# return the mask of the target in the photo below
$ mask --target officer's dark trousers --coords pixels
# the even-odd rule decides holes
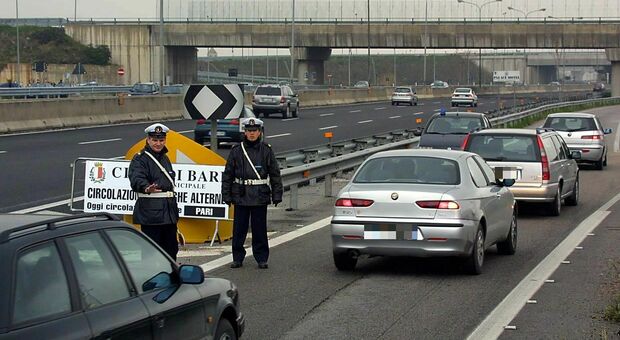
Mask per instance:
[[[141,225],[141,229],[143,233],[144,233],[163,249],[166,253],[176,261],[178,251],[177,228],[177,224],[166,224],[164,225]]]
[[[232,248],[233,252],[233,261],[238,262],[243,262],[246,252],[244,246],[249,226],[251,223],[252,237],[252,245],[253,255],[258,263],[267,263],[269,255],[269,250],[266,226],[267,205],[257,206],[242,206],[236,205],[234,211],[233,236]]]

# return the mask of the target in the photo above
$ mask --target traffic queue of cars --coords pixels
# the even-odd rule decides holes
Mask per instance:
[[[549,115],[540,129],[493,129],[485,115],[480,113],[444,112],[433,115],[424,129],[415,134],[421,136],[418,149],[379,152],[365,160],[355,172],[351,180],[338,194],[331,223],[333,260],[337,269],[345,271],[354,269],[362,255],[378,256],[453,257],[461,260],[465,270],[472,274],[481,274],[486,249],[495,245],[500,254],[512,255],[516,252],[518,235],[517,219],[519,202],[544,205],[549,216],[559,216],[563,204],[575,206],[579,204],[579,168],[577,163],[593,163],[596,169],[602,169],[606,164],[607,147],[603,138],[613,130],[603,128],[596,116],[584,113],[561,113]]]

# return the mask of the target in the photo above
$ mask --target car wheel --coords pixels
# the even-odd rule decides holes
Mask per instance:
[[[596,170],[603,170],[604,166],[604,156],[602,156],[600,160],[596,161],[594,165]]]
[[[282,118],[285,119],[289,118],[290,116],[290,105],[286,107],[286,110],[282,112]]]
[[[299,109],[299,105],[298,103],[294,112],[293,110],[292,116],[295,118],[299,117],[298,116]]]
[[[549,210],[549,215],[554,216],[559,216],[561,211],[561,188],[558,187],[554,200],[550,203]]]
[[[566,199],[565,204],[571,206],[576,206],[578,205],[579,195],[579,176],[577,175],[576,179],[571,195],[567,198]]]
[[[481,274],[484,261],[485,250],[484,247],[484,232],[479,224],[474,241],[474,245],[472,251],[470,255],[467,259],[465,266],[466,271],[470,274],[475,275]]]
[[[237,336],[234,330],[234,329],[228,320],[224,318],[223,318],[219,321],[214,338],[216,340],[236,340]]]
[[[516,211],[512,217],[511,224],[508,233],[507,238],[503,241],[497,243],[497,248],[499,253],[505,255],[511,255],[515,254],[517,246],[518,232],[517,220]]]
[[[478,106],[478,103],[474,103],[473,106],[476,107]]]
[[[335,252],[334,250],[333,255],[334,263],[337,269],[341,271],[350,271],[354,270],[355,267],[357,262],[357,258],[352,257],[348,252]]]
[[[414,105],[417,106],[418,104],[417,100],[416,102],[415,100]]]
[[[607,155],[605,151],[604,155],[603,166],[607,166]]]
[[[263,114],[264,118],[268,118],[269,117],[269,113],[265,112]]]
[[[391,105],[394,106],[395,104],[395,102],[391,102]]]

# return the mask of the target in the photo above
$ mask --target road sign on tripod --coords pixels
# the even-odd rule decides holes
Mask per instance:
[[[230,119],[239,118],[242,112],[244,105],[243,84],[227,84],[225,85],[191,85],[188,87],[184,97],[184,105],[185,109],[184,116],[189,119]]]

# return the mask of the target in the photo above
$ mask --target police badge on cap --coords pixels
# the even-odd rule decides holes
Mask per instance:
[[[249,131],[256,130],[261,129],[259,128],[263,126],[263,121],[257,118],[251,118],[247,120],[246,120],[244,124],[244,128]]]
[[[151,125],[145,129],[145,133],[150,137],[157,138],[165,138],[166,134],[169,130],[169,128],[164,125],[160,123],[156,123]]]

